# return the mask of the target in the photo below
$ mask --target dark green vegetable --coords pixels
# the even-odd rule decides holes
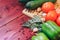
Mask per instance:
[[[60,33],[59,34],[60,30],[58,26],[53,22],[51,21],[47,21],[47,22],[42,24],[42,31],[52,40],[58,40],[58,37],[60,40],[60,35],[59,37]],[[58,29],[57,30],[57,28],[58,28]]]
[[[50,3],[51,2],[55,3],[57,0],[49,0]],[[48,1],[48,0],[47,0],[47,1]]]
[[[26,3],[32,0],[19,0],[19,2],[27,4]]]
[[[40,0],[41,1],[31,1],[27,3],[25,7],[28,9],[35,9],[40,6],[41,6],[44,1]]]
[[[57,1],[55,0],[31,0],[33,1],[29,1],[26,5],[25,7],[28,9],[35,9],[40,6],[44,3],[47,2],[51,2],[55,3]]]
[[[32,40],[49,40],[47,36],[43,33],[39,33],[35,36],[32,36]]]

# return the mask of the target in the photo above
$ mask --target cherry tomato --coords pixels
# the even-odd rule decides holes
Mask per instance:
[[[45,18],[46,18],[46,21],[49,20],[55,21],[57,17],[57,14],[55,10],[51,10],[53,11],[49,11]]]
[[[56,21],[56,22],[60,27],[60,16],[59,16]]]
[[[58,15],[59,17],[60,15],[60,8],[57,8],[56,11]]]
[[[42,7],[42,11],[47,12],[51,11],[51,10],[55,9],[54,4],[51,2],[47,2],[43,4]]]

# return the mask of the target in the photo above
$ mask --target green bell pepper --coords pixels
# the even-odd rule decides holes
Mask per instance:
[[[60,38],[59,34],[60,36],[59,32],[60,34],[60,28],[56,25],[57,24],[51,21],[47,21],[47,22],[42,24],[42,32],[43,32],[52,40],[59,40]]]
[[[32,40],[49,40],[47,36],[43,33],[39,33],[35,36],[32,36]]]
[[[60,33],[60,28],[55,22],[51,21],[47,21],[47,23],[49,23],[54,29]]]

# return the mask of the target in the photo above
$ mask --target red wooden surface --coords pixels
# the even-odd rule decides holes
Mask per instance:
[[[30,18],[28,18],[28,17],[22,14],[23,7],[24,6],[20,4],[19,5],[18,0],[0,0],[0,40],[30,40],[30,38],[32,35],[32,31],[31,30],[27,28],[23,28],[21,25]]]
[[[22,8],[21,4],[20,7],[17,2],[19,1],[15,0],[1,0],[0,3],[0,26],[4,25],[5,24],[14,19],[18,16],[21,16],[23,14],[21,13],[23,8]],[[7,22],[7,20],[8,20],[8,21]]]

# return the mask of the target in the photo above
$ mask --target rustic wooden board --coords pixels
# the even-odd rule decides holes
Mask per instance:
[[[29,19],[28,17],[22,14],[23,7],[24,6],[20,4],[19,5],[18,0],[0,0],[0,40],[30,40],[30,38],[32,35],[31,31],[32,32],[31,30],[27,28],[23,28],[21,25]],[[26,32],[26,30],[27,30],[27,31]],[[27,36],[27,34],[28,34],[28,35]]]
[[[0,26],[4,25],[5,24],[14,19],[17,17],[22,15],[22,11],[23,7],[20,5],[18,5],[18,1],[16,0],[1,0],[0,3]]]
[[[21,25],[26,21],[27,21],[29,18],[26,16],[24,15],[13,20],[7,24],[1,27],[0,29],[0,37],[1,39],[0,40],[4,40],[5,38],[7,38],[7,40],[18,40],[18,38],[22,39],[22,40],[26,40],[30,38],[32,34],[31,33],[30,31],[28,31],[28,29],[26,29],[24,30],[24,28],[23,29]],[[12,35],[10,39],[10,35]],[[22,33],[24,32],[25,34]],[[30,35],[29,37],[28,35]],[[28,35],[25,35],[28,34]],[[15,38],[15,37],[17,37]],[[24,30],[24,31],[23,30]],[[27,30],[27,31],[26,30]],[[25,32],[26,31],[26,32]],[[30,32],[30,33],[29,33]],[[14,36],[13,35],[14,35]],[[16,36],[15,36],[16,35]],[[12,36],[13,36],[13,37]],[[28,36],[28,37],[27,36]],[[7,37],[8,37],[8,38]],[[27,38],[26,37],[27,37]],[[24,38],[24,39],[23,39]]]

